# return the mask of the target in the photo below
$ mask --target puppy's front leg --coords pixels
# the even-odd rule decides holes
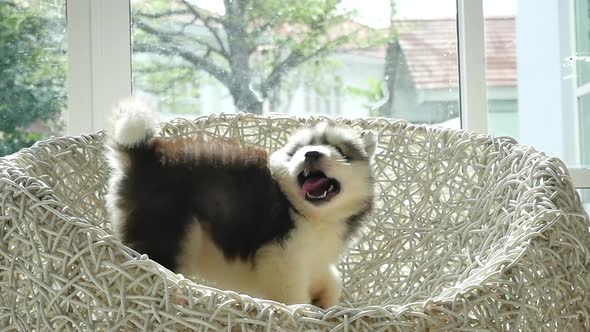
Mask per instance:
[[[322,273],[314,284],[312,291],[313,304],[325,309],[326,309],[338,303],[340,297],[342,284],[340,276],[336,266],[332,265],[323,273]]]
[[[310,283],[308,276],[302,264],[298,264],[296,260],[282,258],[278,260],[278,257],[286,257],[270,251],[261,254],[257,263],[257,278],[258,286],[261,295],[265,298],[284,303],[289,305],[294,304],[311,304]]]
[[[311,302],[309,282],[306,282],[305,280],[294,275],[284,278],[280,278],[283,280],[273,280],[267,283],[263,292],[267,294],[267,298],[290,305],[295,304],[310,304]]]

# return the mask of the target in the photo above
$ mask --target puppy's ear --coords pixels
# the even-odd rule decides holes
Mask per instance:
[[[363,142],[364,147],[369,157],[369,159],[372,159],[374,155],[376,149],[377,141],[377,134],[373,131],[369,130],[365,130],[361,132],[361,138]]]
[[[328,128],[332,128],[337,126],[337,124],[334,120],[328,119],[326,119],[319,122],[313,127],[319,132],[327,130]]]

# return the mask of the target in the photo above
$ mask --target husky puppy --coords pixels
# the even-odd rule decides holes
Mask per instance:
[[[111,170],[107,200],[111,224],[116,235],[126,244],[177,273],[200,276],[212,282],[215,286],[289,304],[310,303],[326,308],[337,303],[340,295],[341,281],[336,266],[362,220],[371,210],[374,195],[371,162],[376,146],[376,136],[370,131],[359,133],[349,128],[326,123],[302,129],[290,138],[287,144],[269,158],[265,150],[239,142],[202,136],[165,138],[155,136],[158,129],[155,115],[136,99],[120,103],[112,141],[107,153]]]

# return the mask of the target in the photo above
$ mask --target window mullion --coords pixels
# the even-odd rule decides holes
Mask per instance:
[[[68,107],[64,115],[66,127],[66,131],[69,135],[73,135],[85,132],[91,132],[93,128],[92,105],[92,44],[90,36],[90,0],[83,0],[73,1],[69,0],[66,7],[67,15],[68,61]]]
[[[111,0],[92,1],[88,0],[67,1],[68,33],[68,87],[69,103],[66,118],[67,133],[71,135],[98,131],[107,128],[111,109],[118,100],[131,94],[131,48],[130,25],[130,1]]]
[[[483,0],[457,0],[458,43],[459,61],[460,92],[461,120],[462,128],[482,134],[486,134],[488,130],[487,125],[487,105],[486,82],[485,51],[484,17],[483,14]]]

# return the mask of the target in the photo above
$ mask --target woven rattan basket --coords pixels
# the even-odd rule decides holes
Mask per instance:
[[[536,330],[590,331],[590,224],[563,162],[506,139],[480,136],[465,131],[413,125],[404,121],[365,120],[338,120],[360,128],[371,128],[380,134],[376,163],[378,203],[357,244],[339,265],[344,279],[344,293],[340,304],[325,311],[310,305],[289,306],[203,286],[171,272],[121,244],[110,232],[103,202],[108,174],[103,155],[105,134],[50,139],[0,160],[0,327],[25,331],[117,330],[134,331],[218,330],[295,331],[320,330],[357,331]],[[164,125],[163,135],[182,135],[204,131],[216,135],[234,137],[273,150],[284,143],[289,134],[305,123],[316,122],[318,118],[259,117],[243,114],[202,117],[193,121],[179,120]]]

